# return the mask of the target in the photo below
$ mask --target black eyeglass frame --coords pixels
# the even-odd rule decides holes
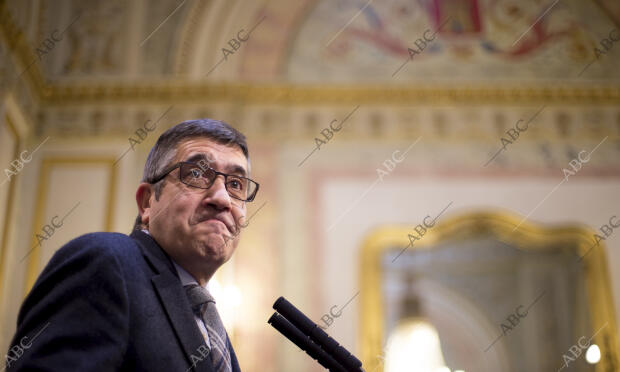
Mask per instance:
[[[172,165],[165,170],[162,175],[147,183],[154,184],[164,179],[167,176],[174,170],[186,164],[189,165],[196,166],[204,171],[210,170],[215,174],[209,186],[205,188],[189,184],[183,181],[180,169],[179,170],[179,181],[188,186],[201,189],[209,189],[213,184],[218,176],[221,175],[224,177],[224,181],[225,187],[229,195],[233,198],[243,201],[252,202],[257,194],[260,184],[251,179],[246,177],[236,175],[232,175],[220,172],[208,166],[203,166],[197,163],[193,162],[179,162],[173,165]],[[256,186],[255,190],[245,200],[237,197],[228,192],[228,177],[232,177],[241,178],[249,181],[248,184],[255,184]]]

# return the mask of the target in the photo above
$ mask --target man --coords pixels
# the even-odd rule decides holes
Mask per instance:
[[[240,372],[235,354],[206,285],[220,266],[229,260],[239,242],[239,235],[246,213],[246,202],[254,201],[259,185],[249,178],[249,155],[244,135],[222,121],[204,119],[184,122],[171,128],[161,135],[147,158],[142,183],[137,187],[136,197],[139,213],[133,233],[129,236],[117,233],[94,233],[79,237],[58,250],[43,271],[23,304],[18,317],[17,331],[7,357],[7,371],[169,371]]]

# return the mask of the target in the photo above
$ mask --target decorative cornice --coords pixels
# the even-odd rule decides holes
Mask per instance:
[[[247,104],[300,104],[304,105],[323,104],[394,104],[398,105],[441,104],[497,104],[510,105],[533,104],[620,104],[620,86],[600,83],[558,84],[553,82],[518,84],[504,82],[488,83],[460,83],[456,88],[454,83],[443,85],[352,85],[325,84],[303,85],[283,83],[190,82],[191,78],[181,81],[173,79],[167,81],[127,83],[120,81],[104,84],[97,82],[92,84],[51,82],[46,79],[36,61],[36,55],[11,15],[4,1],[0,0],[0,32],[11,50],[21,62],[22,70],[29,66],[22,79],[30,84],[33,93],[43,106],[79,103],[121,103],[134,102],[165,103],[240,102]]]
[[[357,86],[269,84],[231,83],[195,84],[162,84],[110,85],[47,85],[40,91],[44,104],[93,103],[97,102],[122,103],[137,101],[180,103],[225,101],[259,104],[376,104],[416,105],[421,104],[486,104],[493,103],[511,105],[548,103],[549,104],[620,104],[620,86],[567,85],[555,86],[506,86],[499,88],[498,84],[474,85],[463,87],[429,86],[397,86],[393,87],[362,85]]]
[[[16,23],[6,5],[6,0],[0,0],[0,34],[2,39],[11,51],[16,55],[20,62],[19,72],[18,76],[7,78],[8,82],[15,80],[18,84],[20,80],[24,81],[28,77],[27,81],[31,84],[36,95],[40,98],[44,96],[43,92],[48,84],[45,80],[45,78],[36,62],[37,57],[34,52],[33,48],[29,44],[24,33]],[[12,88],[14,84],[10,84],[9,88]]]

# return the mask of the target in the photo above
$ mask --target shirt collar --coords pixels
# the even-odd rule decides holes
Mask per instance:
[[[194,277],[190,274],[173,260],[172,261],[173,263],[181,281],[182,285],[184,286],[192,284],[198,284]]]
[[[199,285],[199,284],[193,276],[182,267],[176,263],[174,259],[170,258],[177,272],[182,285],[184,286],[194,284]],[[140,230],[149,235],[150,235],[150,233],[145,229]],[[207,288],[206,284],[204,287]]]

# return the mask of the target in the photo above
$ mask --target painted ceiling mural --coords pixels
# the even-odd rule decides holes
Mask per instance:
[[[613,55],[620,55],[612,39],[620,36],[612,14],[619,10],[593,1],[571,0],[418,0],[414,1],[398,0],[380,1],[338,0],[336,8],[331,0],[322,0],[309,13],[292,45],[286,71],[288,78],[293,81],[316,81],[320,79],[343,82],[360,81],[424,81],[540,79],[567,80],[620,78],[620,72],[615,68]]]
[[[247,2],[189,1],[181,3],[172,1],[138,2],[81,0],[64,0],[45,2],[39,7],[29,0],[8,0],[11,17],[28,40],[26,47],[38,46],[54,32],[63,32],[62,41],[42,57],[31,54],[26,59],[40,59],[41,71],[50,82],[95,83],[102,81],[124,84],[157,79],[198,84],[208,82],[231,81],[338,84],[378,83],[383,84],[431,83],[510,82],[609,84],[620,81],[620,72],[616,67],[620,53],[620,3],[616,0],[318,0]],[[222,53],[232,38],[252,29],[251,37],[236,50],[232,50],[212,74],[211,69],[223,58]],[[22,1],[30,6],[19,6]]]

